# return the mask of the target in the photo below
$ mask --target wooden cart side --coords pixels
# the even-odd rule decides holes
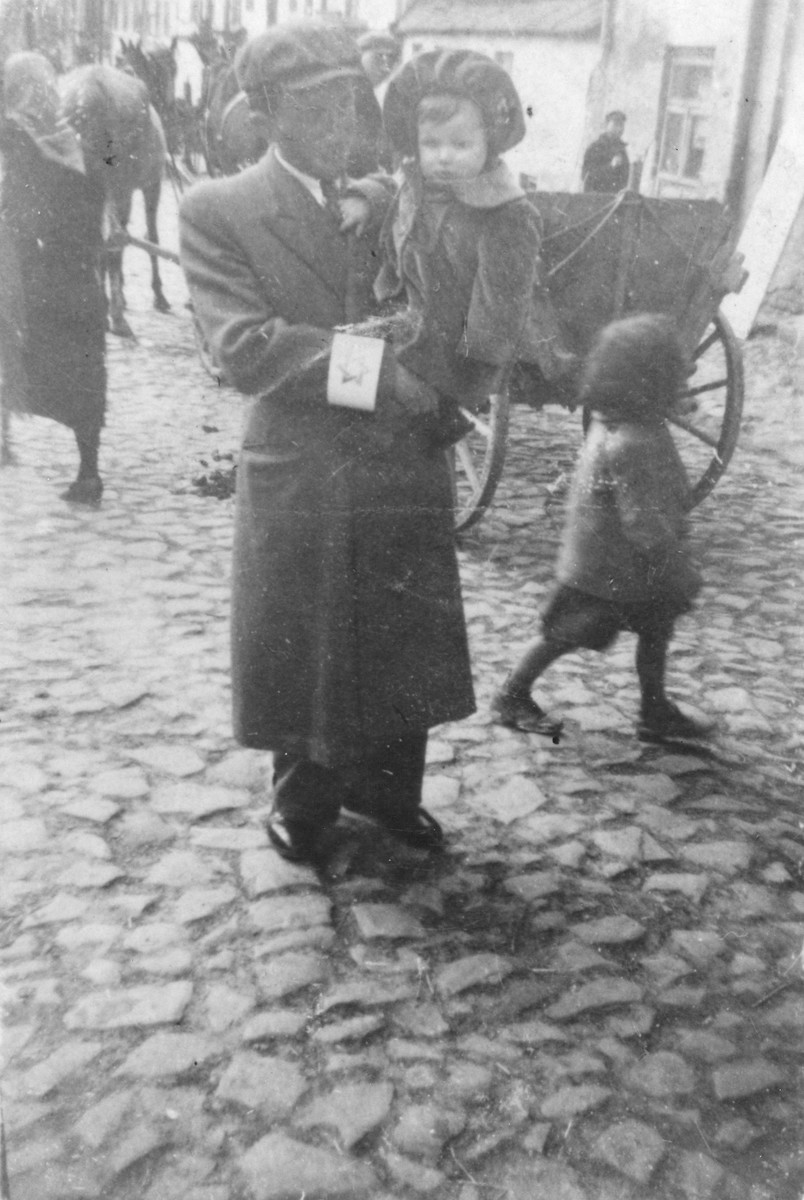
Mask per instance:
[[[615,318],[635,312],[665,312],[676,319],[687,347],[692,351],[725,294],[741,284],[740,268],[734,262],[732,227],[718,201],[651,200],[634,193],[623,193],[602,205],[600,196],[559,193],[533,193],[531,197],[544,221],[543,256],[558,317],[574,350],[585,354],[599,329]]]

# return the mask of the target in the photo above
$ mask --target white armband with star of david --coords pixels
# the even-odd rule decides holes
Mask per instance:
[[[375,411],[378,385],[382,365],[385,343],[382,339],[359,336],[345,333],[335,333],[332,344],[327,385],[327,401],[329,405],[345,407],[370,412]]]

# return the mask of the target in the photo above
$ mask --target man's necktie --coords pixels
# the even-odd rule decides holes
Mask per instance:
[[[344,303],[347,322],[352,323],[358,320],[363,315],[357,289],[357,276],[354,263],[355,251],[355,236],[352,231],[344,235],[346,240],[346,256],[347,266],[345,282]],[[332,217],[339,232],[342,222],[342,218],[339,201],[344,189],[344,180],[322,180],[320,185],[326,209]]]

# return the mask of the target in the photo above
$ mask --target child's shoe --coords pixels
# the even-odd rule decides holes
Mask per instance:
[[[530,695],[507,692],[503,690],[495,695],[491,703],[491,712],[495,723],[526,732],[557,738],[563,728],[563,722],[551,717],[535,703]]]
[[[686,715],[672,702],[668,701],[660,707],[649,711],[643,710],[637,729],[639,740],[647,742],[680,741],[695,741],[704,739],[710,735],[714,728],[714,722],[696,720]]]

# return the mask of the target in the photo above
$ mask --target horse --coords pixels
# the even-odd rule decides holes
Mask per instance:
[[[134,337],[124,314],[122,254],[134,191],[141,190],[143,195],[149,241],[158,245],[157,214],[167,150],[163,128],[142,81],[118,69],[101,65],[89,65],[76,68],[60,79],[62,114],[76,131],[81,141],[87,173],[102,179],[106,201],[107,248],[105,265],[109,278],[111,331],[118,336]],[[157,255],[151,255],[151,278],[155,309],[166,313],[171,308],[162,291]]]
[[[210,68],[203,98],[205,159],[209,175],[231,175],[260,160],[268,148],[268,138],[254,123],[246,95],[239,87],[233,66],[222,63],[216,68]]]
[[[212,176],[230,175],[259,160],[269,145],[265,134],[254,125],[246,96],[239,87],[233,65],[236,53],[244,38],[245,31],[222,37],[216,36],[208,25],[190,39],[203,64],[202,92],[199,105],[202,131],[203,154],[208,173]]]
[[[161,121],[166,138],[168,153],[173,157],[181,150],[181,120],[175,92],[177,69],[176,50],[179,38],[174,37],[169,46],[154,44],[143,45],[142,38],[137,41],[120,39],[120,52],[116,60],[116,67],[133,73],[143,82],[148,90],[149,98]]]

